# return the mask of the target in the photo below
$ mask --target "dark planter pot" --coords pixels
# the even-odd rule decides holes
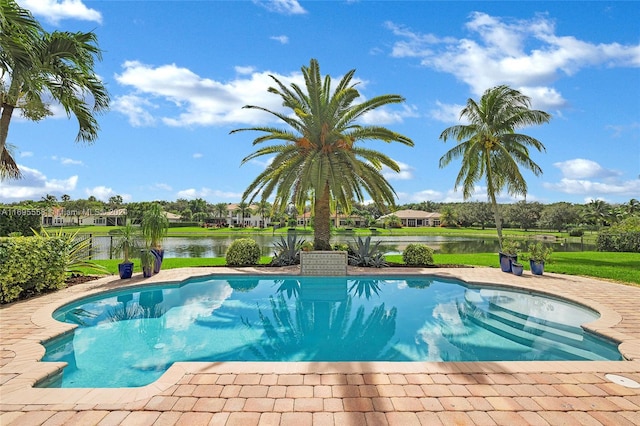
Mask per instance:
[[[160,271],[164,255],[164,249],[150,249],[153,254],[155,258],[153,269],[153,273],[157,273]]]
[[[128,279],[132,277],[133,271],[133,265],[135,265],[131,262],[126,262],[128,263],[122,263],[118,264],[119,275],[121,279]]]
[[[507,254],[500,252],[499,255],[500,265],[502,272],[506,272],[508,273],[512,272],[512,263],[517,263],[517,255],[513,255]]]
[[[524,268],[522,264],[517,263],[513,262],[511,265],[512,271],[513,274],[517,276],[522,276]]]
[[[537,262],[533,260],[530,260],[530,267],[532,274],[537,275],[543,275],[544,269],[544,261],[540,262]]]
[[[142,267],[143,273],[143,277],[147,278],[152,276],[153,274],[153,266],[144,266]]]

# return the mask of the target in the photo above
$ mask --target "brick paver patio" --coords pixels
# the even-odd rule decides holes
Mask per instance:
[[[142,388],[104,389],[54,389],[32,388],[33,384],[56,373],[62,365],[38,362],[45,352],[40,343],[71,328],[51,319],[51,313],[62,304],[82,296],[125,285],[181,280],[189,276],[217,273],[271,273],[270,269],[187,268],[164,271],[149,279],[120,280],[110,277],[0,308],[0,425],[242,425],[340,425],[640,425],[640,390],[613,383],[605,375],[615,374],[640,383],[640,288],[573,276],[554,275],[515,277],[491,268],[422,269],[398,269],[366,270],[366,274],[429,274],[461,279],[470,282],[512,285],[563,297],[586,305],[600,312],[601,318],[586,327],[621,343],[619,347],[627,361],[479,362],[438,363],[431,362],[319,363],[176,363],[157,381]],[[349,275],[364,271],[350,268]],[[296,267],[286,273],[296,273]]]

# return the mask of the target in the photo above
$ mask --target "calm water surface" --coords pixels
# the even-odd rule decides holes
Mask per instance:
[[[273,255],[275,244],[280,241],[280,236],[258,235],[241,236],[230,235],[224,236],[170,237],[164,239],[165,257],[172,258],[201,258],[224,257],[228,248],[235,239],[249,237],[257,241],[262,250],[262,255],[267,256]],[[498,246],[497,239],[489,238],[455,237],[451,236],[373,236],[372,241],[381,241],[381,248],[387,254],[400,254],[411,243],[424,243],[434,249],[436,253],[475,253],[498,252]],[[94,244],[93,259],[108,259],[111,236],[94,237]],[[595,246],[576,243],[554,243],[552,245],[555,252],[594,250]],[[353,243],[356,237],[347,235],[332,236],[331,243]],[[313,242],[313,235],[304,235],[300,237]]]
[[[75,302],[56,311],[54,317],[59,320],[80,325],[73,334],[47,343],[44,361],[68,362],[62,376],[45,385],[60,387],[102,387],[143,386],[158,379],[173,362],[183,361],[477,361],[516,360],[587,360],[622,359],[615,345],[584,332],[580,326],[599,318],[595,312],[557,299],[484,286],[468,286],[459,281],[430,277],[380,277],[212,276],[191,279],[180,285],[148,286],[113,292]]]

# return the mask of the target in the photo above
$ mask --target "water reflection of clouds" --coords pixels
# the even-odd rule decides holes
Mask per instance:
[[[179,300],[179,303],[175,303],[176,308],[170,310],[165,314],[166,318],[166,328],[173,330],[185,330],[189,328],[191,324],[199,318],[211,316],[213,312],[220,308],[223,304],[232,295],[233,290],[227,281],[220,280],[218,281],[194,285],[187,285],[180,288],[176,296]]]

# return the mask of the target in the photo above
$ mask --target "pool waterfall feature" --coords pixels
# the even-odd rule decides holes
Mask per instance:
[[[68,363],[61,376],[38,386],[67,387],[104,387],[143,386],[158,379],[174,361],[395,361],[399,362],[436,361],[555,360],[622,359],[614,344],[585,332],[580,325],[594,320],[599,316],[592,311],[561,300],[492,286],[467,285],[463,282],[427,276],[349,276],[345,277],[249,276],[243,275],[193,278],[181,283],[137,287],[93,296],[62,307],[55,312],[55,319],[80,325],[74,332],[46,343],[45,361],[63,361]]]

